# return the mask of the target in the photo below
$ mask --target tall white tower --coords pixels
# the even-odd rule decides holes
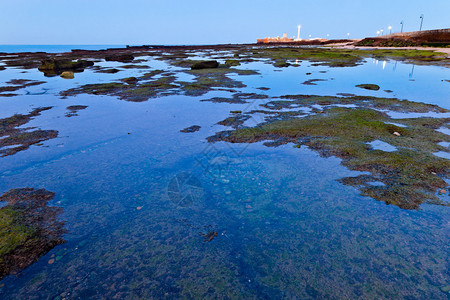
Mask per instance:
[[[301,25],[298,25],[298,31],[297,40],[300,40],[300,35]]]

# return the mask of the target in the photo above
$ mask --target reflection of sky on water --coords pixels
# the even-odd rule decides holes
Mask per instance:
[[[281,72],[273,72],[280,69],[267,64],[257,63],[249,64],[247,68],[254,66],[261,71],[261,76],[244,77],[243,82],[249,86],[254,88],[262,86],[266,86],[272,89],[266,93],[275,96],[293,94],[334,95],[338,93],[349,93],[360,95],[406,99],[410,100],[436,104],[445,108],[450,108],[449,89],[448,83],[441,81],[448,78],[448,68],[442,67],[418,65],[414,67],[414,75],[410,77],[413,65],[394,61],[387,61],[383,70],[383,63],[369,58],[367,63],[356,67],[332,68],[324,66],[312,66],[308,61],[303,61],[300,67],[293,67],[283,68]],[[358,88],[354,85],[366,83],[380,85],[380,91],[371,91]],[[302,85],[301,83],[311,79],[322,79],[327,80],[316,82],[317,85]],[[391,89],[392,93],[384,92]],[[312,73],[310,76],[305,73]]]

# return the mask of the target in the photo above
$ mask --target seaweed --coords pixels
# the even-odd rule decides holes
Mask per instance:
[[[352,170],[369,172],[371,177],[343,178],[342,182],[359,188],[362,194],[386,203],[396,205],[404,209],[418,209],[423,202],[449,206],[449,203],[441,200],[435,195],[438,190],[448,188],[444,178],[448,177],[450,169],[450,161],[432,154],[436,151],[449,151],[437,143],[443,141],[450,142],[450,136],[435,130],[450,123],[450,118],[418,118],[396,119],[395,122],[403,124],[405,128],[390,123],[395,120],[377,109],[390,107],[396,110],[411,112],[422,111],[447,111],[436,106],[393,99],[353,97],[348,98],[307,96],[289,97],[298,99],[290,101],[279,101],[262,105],[271,109],[290,108],[298,108],[300,103],[306,105],[326,105],[321,113],[313,114],[300,118],[287,114],[292,112],[278,112],[283,118],[270,119],[256,127],[248,128],[239,128],[232,131],[224,131],[208,138],[209,142],[224,141],[235,143],[250,143],[267,140],[276,141],[265,144],[270,147],[291,142],[298,146],[305,145],[326,157],[335,156],[342,159],[342,164]],[[367,143],[380,140],[396,147],[398,151],[388,152],[372,149]],[[338,103],[360,105],[356,108],[334,107]],[[374,186],[369,183],[373,181],[383,182],[385,186]]]
[[[52,107],[35,108],[33,111],[26,115],[17,114],[7,118],[0,119],[0,153],[2,157],[12,155],[20,151],[26,150],[32,145],[51,139],[58,137],[58,131],[54,130],[42,130],[38,129],[30,131],[28,130],[35,129],[34,127],[28,128],[18,128],[21,126],[29,122],[33,118],[39,115],[43,111],[51,109]]]
[[[66,232],[63,227],[65,222],[57,220],[57,216],[62,212],[61,208],[47,206],[48,201],[54,198],[54,193],[42,189],[22,188],[11,190],[0,196],[0,202],[6,201],[8,204],[0,209],[0,279],[10,274],[16,274],[36,261],[43,255],[56,246],[65,242],[61,235]]]
[[[72,105],[65,108],[69,111],[64,115],[67,117],[71,117],[78,116],[78,111],[86,109],[89,106],[81,105]]]

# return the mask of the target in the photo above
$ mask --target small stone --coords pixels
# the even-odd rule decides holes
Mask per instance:
[[[53,258],[49,260],[48,263],[49,264],[53,264],[55,262],[55,258],[54,260]]]
[[[450,293],[450,285],[445,286],[441,287],[441,291],[445,293]]]
[[[73,79],[74,77],[74,73],[70,71],[65,71],[61,73],[60,77],[66,79]]]
[[[197,125],[193,125],[193,126],[188,127],[184,129],[180,130],[180,132],[187,133],[192,133],[198,131],[199,131],[199,130],[201,127]]]
[[[252,209],[252,206],[248,204],[248,205],[245,206],[246,209]]]
[[[397,132],[393,132],[393,135],[397,136],[401,136],[401,134]]]
[[[445,194],[447,191],[443,189],[442,190],[441,188],[440,193]]]
[[[142,206],[139,206],[135,209],[140,210],[142,209]]]
[[[55,260],[58,261],[64,257],[62,256],[57,256]]]

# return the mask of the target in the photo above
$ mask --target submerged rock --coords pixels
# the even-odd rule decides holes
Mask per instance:
[[[276,67],[282,68],[285,67],[289,67],[290,65],[290,63],[283,61],[278,61],[273,64]]]
[[[48,207],[47,202],[54,198],[54,193],[43,189],[25,188],[13,189],[0,196],[0,201],[9,203],[0,209],[0,279],[10,274],[15,274],[35,262],[43,255],[49,251],[57,245],[65,242],[61,235],[66,232],[63,228],[64,222],[57,220],[57,216],[61,213],[62,209],[57,207]]]
[[[185,133],[190,133],[198,131],[201,127],[197,125],[193,125],[193,126],[188,127],[182,130],[179,131]]]
[[[89,106],[81,105],[72,105],[67,107],[67,110],[70,110],[64,115],[67,117],[71,117],[78,116],[78,112],[79,110],[83,110],[87,108]]]
[[[218,62],[214,60],[209,60],[211,61],[203,61],[195,62],[191,67],[192,70],[207,69],[213,68],[217,68],[219,65],[219,63]]]

